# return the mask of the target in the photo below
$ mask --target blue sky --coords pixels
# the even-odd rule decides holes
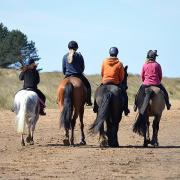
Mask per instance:
[[[157,60],[162,66],[164,76],[173,77],[180,77],[180,60],[179,56],[180,52],[180,0],[102,0],[90,0],[92,1],[78,0],[74,1],[70,0],[33,0],[29,1],[25,0],[0,0],[0,21],[11,30],[18,29],[27,35],[29,40],[33,40],[36,44],[40,58],[39,67],[46,71],[62,71],[62,57],[67,51],[67,45],[70,40],[76,40],[79,45],[79,50],[84,57],[86,67],[85,74],[99,74],[101,69],[101,65],[104,58],[108,57],[108,51],[111,46],[117,46],[119,50],[119,57],[125,65],[129,65],[129,72],[135,74],[139,74],[145,60],[146,54],[149,49],[157,49],[159,56]]]

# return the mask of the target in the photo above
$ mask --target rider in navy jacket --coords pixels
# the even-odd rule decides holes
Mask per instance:
[[[68,52],[65,56],[64,54],[63,61],[63,73],[66,75],[78,74],[82,74],[84,70],[85,69],[83,56],[80,53],[76,52],[75,51],[73,58],[73,65],[67,62],[69,61],[67,61],[68,55],[69,54]]]
[[[68,45],[69,51],[68,53],[64,55],[62,63],[62,67],[63,73],[65,76],[65,78],[70,76],[74,76],[80,78],[84,84],[87,89],[87,97],[86,102],[88,106],[90,106],[92,105],[91,98],[91,88],[90,84],[88,80],[83,74],[85,68],[83,56],[78,52],[76,52],[78,48],[78,46],[77,42],[73,41],[70,41]]]

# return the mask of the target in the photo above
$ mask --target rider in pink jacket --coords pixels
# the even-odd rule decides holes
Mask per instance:
[[[143,82],[143,83],[140,88],[138,92],[138,94],[141,94],[144,90],[145,92],[145,88],[151,86],[156,86],[160,88],[163,91],[166,104],[168,110],[170,109],[171,105],[169,102],[169,97],[167,92],[165,88],[161,83],[162,77],[162,70],[160,64],[156,62],[156,57],[158,56],[157,54],[157,50],[149,50],[147,54],[147,60],[144,65],[143,65],[141,74],[141,78]],[[135,105],[134,110],[136,111],[137,108],[136,101],[135,99]]]
[[[143,82],[144,85],[159,85],[161,84],[162,76],[162,72],[160,64],[155,61],[149,60],[151,61],[147,61],[143,66],[141,74],[141,78]]]

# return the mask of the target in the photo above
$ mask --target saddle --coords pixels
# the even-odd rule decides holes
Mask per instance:
[[[31,91],[35,92],[38,96],[40,106],[40,110],[43,110],[46,106],[42,99],[41,99],[36,91],[32,88],[27,88],[23,90]],[[43,114],[43,113],[42,112],[42,114]]]

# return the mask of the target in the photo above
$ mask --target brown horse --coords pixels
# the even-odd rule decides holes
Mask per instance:
[[[138,105],[138,109],[139,113],[135,123],[133,127],[133,131],[144,137],[144,147],[147,147],[149,143],[150,144],[154,146],[154,147],[159,145],[158,140],[158,135],[159,125],[163,110],[164,110],[165,106],[164,94],[163,93],[160,89],[160,88],[153,86],[148,87],[150,88],[146,88],[146,95],[144,99],[143,105],[140,107]],[[150,124],[149,117],[154,117],[153,124],[152,126],[153,130],[152,139],[150,140],[149,126]],[[142,108],[142,106],[144,106],[143,108],[144,110],[140,109]]]
[[[72,77],[70,77],[66,78],[61,81],[57,91],[57,99],[60,112],[60,126],[64,128],[65,130],[65,137],[63,141],[64,145],[74,145],[74,130],[76,122],[76,119],[79,117],[81,125],[80,124],[81,132],[81,139],[80,144],[84,145],[86,144],[84,132],[83,115],[84,117],[84,106],[86,98],[86,89],[83,83],[79,78],[70,76]],[[69,141],[69,131],[71,128],[71,137]]]

